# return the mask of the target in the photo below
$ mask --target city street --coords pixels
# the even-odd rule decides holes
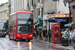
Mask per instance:
[[[51,46],[48,44],[42,43],[36,40],[32,40],[31,42],[20,41],[20,40],[16,42],[17,41],[9,40],[8,36],[7,36],[4,38],[0,37],[0,50],[63,50],[65,49],[56,48],[52,46]]]
[[[75,0],[0,0],[0,37],[1,35],[0,40],[0,50],[75,50]],[[26,39],[28,40],[25,40]]]

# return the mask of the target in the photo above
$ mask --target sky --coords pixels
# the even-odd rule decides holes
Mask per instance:
[[[8,0],[0,0],[0,4],[3,3],[8,2]]]

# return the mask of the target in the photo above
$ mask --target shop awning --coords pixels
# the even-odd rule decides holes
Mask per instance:
[[[75,25],[75,21],[72,22],[64,25],[66,27],[71,27],[74,23]]]

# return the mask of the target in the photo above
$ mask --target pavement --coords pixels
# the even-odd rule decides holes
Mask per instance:
[[[51,43],[41,40],[37,40],[40,42],[47,44],[49,44],[49,45],[57,48],[61,48],[65,50],[75,50],[74,47],[75,45],[74,44],[67,46],[62,46],[61,44]]]

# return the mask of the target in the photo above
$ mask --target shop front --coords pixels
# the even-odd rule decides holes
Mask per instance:
[[[53,19],[54,21],[53,21],[54,23],[60,23],[60,27],[61,29],[66,28],[64,27],[65,24],[69,23],[69,14],[52,14],[47,16],[47,19],[49,20],[49,19]],[[72,18],[72,15],[71,15]],[[72,20],[71,20],[72,21]],[[51,21],[52,22],[52,21]]]

